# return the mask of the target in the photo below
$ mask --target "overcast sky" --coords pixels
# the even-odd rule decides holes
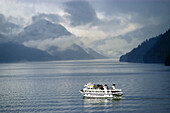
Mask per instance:
[[[32,23],[32,16],[36,17],[36,15],[45,14],[55,14],[56,16],[52,16],[54,22],[62,24],[65,28],[78,37],[83,42],[85,46],[90,47],[104,54],[112,57],[117,59],[121,55],[129,51],[135,47],[143,41],[154,36],[156,36],[164,32],[170,28],[170,0],[75,0],[15,0],[0,0],[0,13],[4,15],[8,21],[25,26]]]

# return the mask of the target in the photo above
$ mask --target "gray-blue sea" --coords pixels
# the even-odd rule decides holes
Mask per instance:
[[[22,113],[27,112],[56,113],[123,113],[170,113],[170,67],[167,67],[162,64],[152,64],[130,63],[124,63],[109,59],[110,60],[88,60],[66,61],[59,61],[37,62],[13,63],[6,63],[0,64],[0,113],[6,112],[7,113],[12,112],[16,113],[20,112]],[[124,94],[121,100],[105,99],[95,99],[83,98],[79,91],[87,82],[91,82],[99,84],[107,84],[110,86],[114,83],[123,90]]]

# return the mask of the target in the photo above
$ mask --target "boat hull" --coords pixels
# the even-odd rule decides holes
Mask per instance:
[[[120,92],[114,94],[104,93],[99,93],[101,94],[97,93],[84,93],[81,89],[80,92],[81,93],[83,97],[94,98],[118,98],[119,97],[120,99],[123,94],[124,93]]]

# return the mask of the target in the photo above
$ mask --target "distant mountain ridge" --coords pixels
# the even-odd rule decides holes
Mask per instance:
[[[146,63],[164,63],[165,61],[166,56],[170,53],[170,28],[168,31],[163,34],[162,34],[158,36],[145,41],[140,45],[124,55],[121,56],[119,60],[121,62],[129,62]]]
[[[41,40],[49,38],[56,38],[62,36],[66,35],[64,36],[72,35],[65,27],[59,24],[54,24],[47,20],[43,19],[42,19],[38,21],[37,21],[26,27],[24,29],[21,33],[19,33],[17,37],[16,37],[19,42],[22,42],[32,40]]]
[[[11,62],[35,61],[43,61],[60,60],[75,60],[92,59],[96,59],[97,56],[93,56],[89,54],[88,54],[80,47],[76,45],[73,46],[78,50],[76,50],[68,49],[64,51],[60,51],[54,52],[56,53],[52,55],[44,51],[42,51],[38,49],[25,47],[26,46],[17,43],[9,42],[2,42],[4,43],[0,43],[0,63]],[[56,51],[56,48],[55,49]]]
[[[51,55],[56,56],[61,58],[59,59],[66,60],[75,60],[90,59],[94,59],[96,58],[87,53],[84,49],[79,46],[75,44],[74,43],[71,47],[65,50],[59,50],[58,47],[52,47],[47,50]]]
[[[13,62],[28,61],[42,61],[55,60],[59,60],[59,58],[58,57],[54,57],[43,51],[37,49],[31,48],[26,47],[20,44],[9,42],[5,42],[7,43],[0,43],[0,62]]]
[[[0,34],[0,62],[10,62],[29,61],[39,61],[58,60],[79,60],[92,59],[101,58],[101,55],[95,51],[91,49],[91,52],[88,52],[80,46],[75,43],[74,45],[74,43],[66,48],[67,49],[61,50],[59,49],[58,45],[48,45],[50,46],[49,48],[45,50],[41,50],[36,48],[32,48],[32,46],[29,46],[27,47],[23,45],[24,42],[35,41],[35,42],[38,40],[37,44],[39,44],[39,41],[49,39],[55,39],[60,38],[60,39],[64,38],[64,40],[70,39],[72,35],[73,36],[65,27],[59,24],[54,24],[51,22],[47,20],[41,19],[42,20],[38,20],[25,28],[24,30],[15,37],[11,38],[8,38],[3,35]],[[61,44],[65,44],[64,42]],[[65,36],[67,37],[62,37]]]

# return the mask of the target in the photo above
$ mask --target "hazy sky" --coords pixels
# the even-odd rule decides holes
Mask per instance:
[[[78,37],[83,42],[85,46],[90,47],[98,51],[114,58],[118,58],[122,54],[127,52],[133,48],[146,39],[163,33],[170,28],[170,0],[75,0],[15,0],[0,0],[0,13],[4,15],[8,21],[25,26],[31,24],[32,20],[32,16],[38,18],[44,14],[56,14],[50,17],[56,23],[60,23],[65,27],[72,33]]]

